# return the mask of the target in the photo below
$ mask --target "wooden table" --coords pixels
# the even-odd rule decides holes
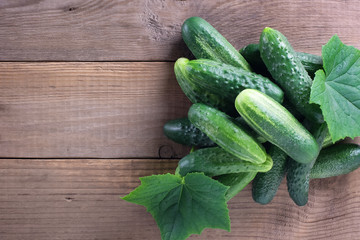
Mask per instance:
[[[237,48],[257,41],[264,26],[271,26],[283,32],[298,51],[320,54],[322,45],[334,34],[338,34],[343,42],[360,48],[360,4],[357,0],[301,1],[172,0],[90,0],[86,1],[74,0],[1,0],[0,8],[0,158],[0,240],[21,239],[110,239],[159,239],[159,232],[154,221],[144,208],[118,199],[139,185],[139,176],[173,172],[178,160],[190,150],[168,140],[162,134],[162,126],[166,121],[186,115],[190,103],[181,91],[174,77],[173,68],[174,61],[181,56],[191,56],[181,39],[180,26],[186,18],[196,15],[204,18],[212,24]],[[348,175],[311,182],[309,202],[305,207],[298,207],[290,200],[284,182],[271,205],[262,206],[253,202],[249,186],[229,202],[232,233],[221,230],[205,230],[201,236],[194,236],[190,239],[360,239],[360,169]]]

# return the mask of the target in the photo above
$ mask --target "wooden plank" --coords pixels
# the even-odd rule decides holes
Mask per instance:
[[[294,1],[275,0],[271,1],[256,0],[250,1],[222,0],[218,1],[198,0],[194,1],[160,0],[119,0],[95,1],[65,0],[61,1],[53,0],[33,0],[25,1],[1,0],[0,5],[0,60],[7,61],[61,60],[70,61],[109,61],[117,60],[126,61],[130,60],[145,61],[174,60],[179,57],[190,55],[181,39],[180,31],[182,22],[190,16],[200,16],[205,18],[218,29],[237,48],[241,48],[246,44],[258,41],[261,30],[267,25],[276,28],[284,33],[297,50],[320,54],[321,45],[325,44],[333,34],[338,34],[344,42],[360,47],[359,17],[360,7],[357,0],[308,1],[304,0]]]
[[[79,240],[104,239],[160,239],[159,232],[154,221],[145,208],[120,200],[118,196],[123,196],[138,186],[140,176],[173,172],[177,164],[177,160],[141,159],[54,159],[50,160],[38,159],[0,159],[0,238],[9,240],[22,239],[35,239],[39,240],[56,239],[75,239]],[[210,229],[205,230],[201,236],[194,236],[189,239],[245,239],[271,239],[282,240],[295,239],[357,239],[360,234],[359,224],[360,220],[360,169],[347,175],[321,180],[315,180],[311,182],[309,202],[305,207],[298,207],[290,200],[284,181],[272,203],[264,206],[254,203],[251,197],[251,186],[247,187],[237,196],[229,202],[232,232]]]
[[[2,62],[0,68],[0,157],[37,158],[63,158],[68,157],[97,158],[178,158],[187,153],[189,149],[166,139],[162,131],[163,124],[170,119],[186,116],[190,103],[182,92],[176,81],[173,71],[173,63],[105,63],[30,63]]]

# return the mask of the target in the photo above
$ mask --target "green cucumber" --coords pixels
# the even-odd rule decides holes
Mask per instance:
[[[265,172],[270,170],[273,166],[273,162],[270,156],[268,156],[265,162],[261,164],[255,164],[238,158],[227,152],[223,149],[219,147],[211,147],[197,150],[191,153],[184,157],[179,161],[178,166],[176,173],[178,173],[183,176],[190,172],[202,172],[209,176],[216,176],[230,173],[247,172]]]
[[[253,129],[249,127],[244,119],[240,116],[239,116],[234,119],[236,124],[241,128],[248,133],[248,135],[252,136],[260,143],[265,143],[266,141],[266,139],[256,133]]]
[[[299,206],[304,206],[308,201],[308,196],[310,176],[311,169],[313,168],[316,158],[309,163],[305,164],[296,162],[291,159],[288,161],[287,180],[288,191],[290,196],[295,203]],[[322,145],[324,140],[328,134],[328,129],[326,123],[325,123],[320,126],[314,134],[317,141],[317,143],[320,147]]]
[[[254,179],[252,186],[252,196],[255,202],[262,204],[267,204],[272,201],[279,187],[281,182],[285,175],[286,171],[286,166],[287,154],[279,148],[274,145],[271,145],[268,152],[271,157],[273,161],[273,166],[270,171],[262,173],[258,173]]]
[[[231,65],[235,67],[239,67],[247,71],[251,71],[251,67],[247,62],[235,48],[218,32],[215,28],[202,18],[198,17],[191,17],[184,22],[182,26],[182,37],[184,41],[193,54],[197,59],[203,58],[225,63]]]
[[[301,163],[308,163],[312,161],[317,157],[319,150],[319,146],[314,138],[290,112],[277,102],[268,96],[254,89],[246,89],[239,94],[235,101],[235,105],[237,110],[247,123],[252,128],[260,135],[264,137],[268,141],[277,146],[295,160]]]
[[[177,143],[188,146],[205,147],[212,147],[216,145],[209,137],[197,128],[189,121],[187,117],[185,118],[181,118],[168,121],[164,126],[163,129],[164,134],[170,139]],[[240,116],[234,119],[236,124],[244,130],[248,132],[249,135],[254,136],[256,140],[260,143],[267,142],[264,138],[260,136],[246,124],[246,123]]]
[[[323,68],[323,64],[322,57],[320,56],[315,55],[307,53],[301,52],[296,52],[296,54],[299,59],[306,70],[311,77],[314,77],[316,71]]]
[[[324,178],[336,176],[349,173],[354,170],[360,167],[360,146],[355,144],[345,143],[347,144],[340,144],[334,145],[325,149],[321,151],[311,171],[310,178]]]
[[[327,134],[324,139],[322,144],[321,149],[322,149],[326,148],[334,144],[332,141],[332,138],[329,131],[328,130]]]
[[[227,64],[205,59],[194,60],[190,61],[185,58],[179,58],[175,64],[175,74],[179,84],[185,94],[189,98],[192,103],[202,103],[216,108],[230,115],[235,115],[236,111],[233,104],[235,99],[239,92],[246,88],[250,88],[257,89],[267,94],[276,100],[282,102],[284,92],[276,85],[268,79],[260,75],[237,68]]]
[[[207,137],[207,135],[202,132],[197,128],[186,118],[180,118],[169,121],[164,125],[163,130],[165,135],[170,139],[177,143],[182,144],[187,146],[210,147],[216,145],[212,140]]]
[[[299,121],[302,121],[304,118],[304,116],[296,110],[294,106],[289,102],[287,98],[284,98],[282,105]]]
[[[214,178],[223,184],[230,187],[225,194],[225,198],[227,202],[235,196],[253,180],[257,173],[255,172],[241,172],[239,173],[235,173],[223,175]]]
[[[275,84],[265,77],[261,75],[238,68],[234,67],[230,65],[206,59],[195,60],[187,61],[181,60],[178,67],[185,69],[181,71],[186,75],[184,77],[193,85],[200,87],[215,95],[225,96],[226,104],[233,107],[234,101],[239,92],[247,88],[256,89],[268,95],[281,103],[284,95],[283,91]]]
[[[239,52],[246,60],[250,65],[252,67],[253,71],[257,73],[267,77],[271,77],[271,75],[268,71],[262,59],[261,58],[259,48],[259,44],[250,44],[246,46],[239,50]]]
[[[279,84],[284,91],[286,96],[299,112],[312,121],[320,123],[323,122],[323,118],[319,105],[309,103],[312,80],[302,64],[296,53],[287,40],[284,35],[283,35],[278,31],[267,27],[262,32],[259,45],[261,57],[267,67],[268,70],[271,74],[275,82]]]
[[[188,117],[190,121],[213,141],[218,145],[228,152],[243,160],[252,162],[258,164],[265,162],[266,158],[266,153],[263,146],[260,144],[244,130],[236,124],[232,118],[220,111],[204,104],[198,103],[191,106],[188,113]]]
[[[200,86],[188,80],[187,75],[186,69],[184,68],[189,60],[185,58],[181,58],[176,61],[174,66],[174,70],[177,81],[182,90],[192,103],[203,103],[216,108],[221,109],[233,109],[233,107],[226,104],[225,97],[224,95],[210,93],[207,89]]]
[[[239,50],[240,54],[245,58],[255,72],[262,74],[267,77],[272,75],[268,72],[266,66],[262,60],[260,55],[259,44],[250,44]],[[298,57],[305,69],[311,77],[314,77],[314,75],[317,70],[322,69],[323,62],[322,61],[322,57],[320,56],[315,55],[307,53],[300,52],[296,52],[296,56]]]

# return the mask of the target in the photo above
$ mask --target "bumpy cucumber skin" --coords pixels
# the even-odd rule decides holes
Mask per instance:
[[[235,105],[237,110],[247,123],[251,127],[260,135],[270,142],[277,146],[295,160],[301,163],[308,163],[312,161],[317,157],[319,150],[319,146],[314,138],[296,119],[293,115],[277,102],[268,96],[254,89],[246,89],[239,94],[235,101]]]
[[[349,173],[354,170],[360,167],[360,146],[355,144],[351,144],[347,143],[348,144],[340,144],[334,145],[325,149],[321,151],[311,171],[310,178],[324,178],[336,176]]]
[[[164,125],[163,130],[165,135],[170,139],[177,143],[182,144],[187,146],[208,147],[215,146],[216,144],[197,128],[186,118],[180,118],[169,121]]]
[[[215,28],[202,18],[198,17],[191,17],[184,22],[182,26],[182,37],[184,41],[193,54],[197,59],[203,58],[225,63],[238,67],[251,72],[251,67],[239,52],[218,32]]]
[[[187,117],[185,118],[180,118],[168,121],[164,126],[163,129],[164,134],[170,139],[177,143],[188,146],[205,147],[213,147],[217,145],[204,133],[197,128],[189,121]],[[267,141],[266,140],[249,127],[243,119],[239,116],[240,117],[235,118],[235,123],[250,135],[254,137],[259,143],[263,143]]]
[[[224,113],[214,108],[208,106],[204,104],[198,103],[191,106],[188,113],[188,117],[190,121],[213,141],[218,145],[228,152],[243,160],[252,162],[258,164],[265,162],[266,158],[266,153],[263,146],[257,142],[254,138],[236,124],[233,119]]]
[[[241,172],[239,173],[235,173],[218,176],[216,179],[223,184],[230,187],[226,193],[225,196],[225,200],[228,201],[234,197],[244,188],[253,180],[257,173],[255,172]]]
[[[295,204],[299,206],[303,206],[307,204],[308,200],[308,195],[310,176],[310,172],[313,164],[305,164],[299,163],[291,159],[290,158],[288,162],[287,183],[288,191],[291,198],[295,203]]]
[[[239,52],[246,60],[250,65],[252,67],[253,71],[257,73],[267,77],[271,77],[271,75],[268,71],[260,55],[259,44],[250,44],[246,46],[239,50]]]
[[[226,64],[206,59],[199,59],[186,62],[185,70],[187,73],[188,81],[192,82],[192,84],[201,86],[201,88],[206,88],[210,93],[226,96],[227,104],[233,106],[234,101],[239,92],[247,88],[256,89],[268,95],[277,101],[281,103],[284,95],[283,91],[275,84],[267,78],[255,73],[251,72]]]
[[[240,159],[227,152],[219,147],[211,147],[197,150],[191,153],[184,157],[179,161],[178,166],[177,173],[183,176],[190,172],[202,172],[208,176],[215,176],[232,173],[247,172],[265,172],[270,170],[273,166],[273,162],[270,156],[268,156],[265,162],[261,164],[256,164],[246,161]]]
[[[273,161],[273,166],[270,171],[257,174],[253,181],[252,186],[252,196],[254,201],[261,204],[266,204],[270,203],[276,194],[281,182],[285,175],[286,171],[286,166],[287,154],[279,148],[274,145],[271,145],[270,150],[269,148],[268,153],[271,157]]]
[[[312,169],[316,160],[315,159],[309,163],[305,164],[299,163],[289,158],[288,164],[287,177],[287,181],[288,191],[290,196],[295,203],[299,206],[303,206],[307,204],[308,200],[308,195],[311,169]],[[319,127],[314,134],[315,137],[319,146],[321,146],[328,133],[327,125],[324,123]]]
[[[210,93],[207,89],[203,88],[197,84],[197,85],[192,82],[188,80],[187,73],[185,67],[189,61],[188,59],[184,58],[179,58],[174,65],[174,69],[175,75],[179,85],[184,93],[189,99],[193,103],[203,103],[216,108],[220,109],[224,109],[232,112],[233,107],[226,104],[225,97],[219,94],[214,94]]]
[[[286,96],[299,112],[311,120],[319,123],[323,122],[323,117],[319,105],[309,103],[312,81],[309,75],[300,61],[295,52],[285,37],[279,31],[269,28],[265,28],[261,35],[259,44],[261,57],[275,81],[281,86],[284,91]]]
[[[323,68],[323,64],[322,57],[320,56],[315,55],[307,53],[301,52],[296,52],[296,54],[299,59],[306,70],[311,77],[314,77],[316,71]]]
[[[260,55],[259,44],[250,44],[239,50],[240,54],[245,58],[255,72],[262,74],[267,77],[272,75],[268,72],[268,71]],[[296,52],[296,55],[299,59],[303,65],[305,69],[311,77],[314,77],[315,72],[320,69],[322,69],[323,62],[321,56],[319,56],[307,53],[300,52]]]

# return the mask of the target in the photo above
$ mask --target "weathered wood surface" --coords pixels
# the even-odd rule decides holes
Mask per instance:
[[[162,129],[165,122],[174,118],[186,116],[190,103],[178,85],[173,72],[173,63],[77,63],[10,63],[2,62],[0,68],[0,157],[7,157],[62,158],[66,157],[101,158],[178,158],[187,153],[189,149],[172,142],[164,136]]]
[[[246,44],[258,41],[261,30],[267,25],[278,29],[286,35],[297,50],[320,54],[321,45],[325,44],[333,34],[338,34],[344,42],[360,47],[360,20],[360,3],[356,0],[343,1],[339,0],[324,1],[248,0],[244,1],[226,0],[217,1],[199,0],[107,0],[103,1],[49,0],[1,0],[0,5],[0,60],[7,61],[27,61],[46,60],[69,61],[112,61],[116,60],[127,61],[155,61],[174,60],[189,53],[184,47],[180,33],[181,25],[185,19],[191,16],[198,16],[203,17],[216,27],[235,47],[240,48]]]
[[[134,239],[160,239],[160,234],[155,222],[144,207],[135,205],[119,199],[139,185],[138,177],[147,175],[164,173],[175,169],[178,160],[140,159],[56,159],[49,160],[39,159],[1,159],[0,164],[0,233],[1,239],[11,240],[16,239],[35,239],[39,240],[60,239],[94,240],[99,239],[120,239],[125,240]],[[222,230],[206,229],[201,236],[194,236],[189,239],[245,239],[272,239],[277,240],[302,239],[358,239],[360,235],[359,223],[360,219],[360,169],[348,175],[311,182],[309,201],[306,207],[297,207],[289,198],[284,181],[277,195],[271,204],[264,206],[254,203],[251,197],[251,186],[247,187],[237,196],[229,202],[232,229],[231,233]]]
[[[191,15],[203,17],[216,27],[236,48],[258,41],[261,30],[267,25],[283,32],[298,51],[320,54],[321,48],[333,34],[338,34],[345,43],[360,47],[360,4],[355,0],[308,1],[262,0],[243,1],[227,0],[212,1],[202,0],[62,0],[0,0],[0,62],[0,109],[0,193],[0,239],[9,240],[34,239],[38,240],[59,239],[96,240],[160,239],[159,231],[152,217],[143,208],[118,199],[139,185],[138,177],[175,171],[177,160],[168,158],[179,158],[190,150],[168,140],[162,134],[162,125],[169,119],[185,116],[190,104],[177,85],[173,72],[173,63],[168,62],[190,54],[181,39],[180,30],[182,22]],[[254,203],[251,197],[251,186],[246,187],[238,196],[229,202],[232,232],[209,229],[189,239],[272,239],[276,240],[301,239],[360,239],[360,169],[348,175],[311,182],[309,202],[306,207],[298,207],[290,200],[284,181],[272,203],[264,206]],[[32,61],[66,61],[62,62],[36,62]],[[122,61],[100,63],[95,61]]]

